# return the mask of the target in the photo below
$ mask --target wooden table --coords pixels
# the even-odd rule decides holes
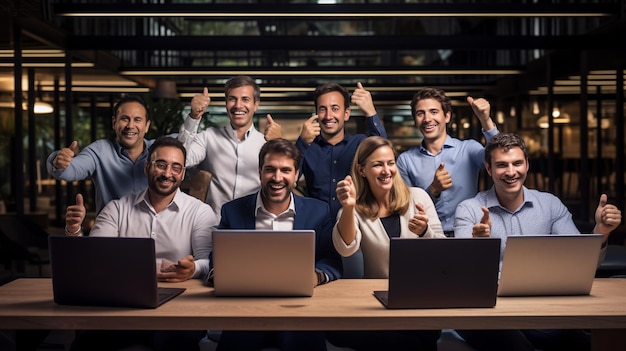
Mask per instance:
[[[187,287],[185,293],[156,309],[140,309],[55,305],[52,299],[51,279],[46,278],[22,278],[0,287],[0,329],[116,329],[191,330],[204,329],[227,330],[332,330],[467,329],[543,329],[572,328],[591,329],[594,350],[626,350],[626,279],[608,278],[594,280],[591,296],[545,297],[499,297],[495,308],[429,309],[386,310],[372,295],[373,290],[386,289],[387,280],[339,280],[316,288],[313,298],[218,298],[212,295],[212,290],[197,280],[167,285]]]

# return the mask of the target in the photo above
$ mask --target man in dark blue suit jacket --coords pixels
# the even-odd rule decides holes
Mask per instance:
[[[224,229],[313,229],[316,233],[316,257],[315,270],[310,273],[318,286],[341,277],[342,262],[332,243],[331,235],[333,224],[328,204],[320,200],[301,197],[292,193],[298,178],[301,155],[294,143],[284,139],[275,139],[267,142],[262,148],[259,155],[259,173],[261,180],[261,188],[259,192],[228,202],[222,206],[219,228]],[[217,349],[218,351],[231,350],[259,350],[265,347],[278,347],[282,350],[326,350],[325,332],[295,331],[274,332],[240,331],[223,331]]]

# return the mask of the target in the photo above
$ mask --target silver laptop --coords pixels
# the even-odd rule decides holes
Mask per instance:
[[[590,294],[597,267],[602,241],[602,234],[574,234],[570,235],[536,235],[508,236],[502,262],[498,292],[498,296],[511,296],[584,295]]]
[[[214,272],[213,280],[215,296],[298,296],[309,297],[313,295],[314,286],[315,258],[315,231],[308,230],[273,231],[259,230],[216,230],[212,232],[213,244],[212,261]]]
[[[155,308],[181,294],[186,288],[158,287],[155,254],[155,241],[151,238],[93,237],[49,236],[49,246],[54,303],[65,305],[80,305],[149,308]]]
[[[390,244],[388,291],[374,291],[375,297],[387,308],[453,308],[466,307],[470,308],[493,307],[496,303],[496,297],[501,242],[500,238],[427,238],[423,239],[403,238],[392,238]]]

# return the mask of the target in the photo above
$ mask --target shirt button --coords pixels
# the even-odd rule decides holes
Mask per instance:
[[[333,163],[336,164],[337,164],[337,160],[334,160]]]
[[[332,179],[332,182],[335,183],[337,181],[334,179]]]

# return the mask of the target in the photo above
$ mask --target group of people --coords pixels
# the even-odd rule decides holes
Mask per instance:
[[[311,275],[317,286],[343,277],[342,259],[363,252],[363,278],[388,278],[389,241],[391,237],[432,238],[486,236],[501,237],[504,250],[507,236],[539,232],[553,234],[578,232],[568,210],[556,196],[524,187],[529,158],[522,138],[512,133],[500,133],[490,117],[490,104],[486,99],[467,97],[467,101],[479,120],[487,143],[486,147],[474,140],[459,140],[446,134],[453,113],[450,100],[441,89],[428,88],[417,91],[410,104],[416,128],[423,134],[423,143],[398,155],[388,138],[369,91],[359,82],[352,93],[337,83],[324,83],[313,92],[316,114],[306,119],[296,143],[282,138],[281,126],[268,114],[263,134],[254,127],[253,117],[260,104],[260,87],[248,76],[235,76],[225,83],[226,110],[230,124],[198,131],[199,120],[211,102],[207,89],[192,98],[191,110],[176,137],[164,136],[152,141],[144,138],[150,123],[148,108],[139,97],[127,95],[114,106],[112,123],[116,139],[95,141],[76,154],[78,143],[50,154],[46,166],[53,177],[69,181],[91,178],[96,188],[96,219],[89,236],[154,237],[158,257],[177,263],[163,268],[158,276],[161,281],[177,282],[192,278],[210,278],[211,231],[216,228],[281,229],[314,229],[316,233],[316,263]],[[427,331],[333,332],[279,332],[223,331],[217,350],[260,349],[269,345],[286,350],[326,350],[326,342],[356,350],[393,349],[436,350],[440,330]],[[477,350],[589,349],[589,338],[584,331],[486,331],[466,330],[458,332]],[[183,340],[177,349],[198,349],[193,340],[202,332],[156,332],[141,332],[142,338],[112,337],[87,333],[77,336],[72,349],[120,349],[136,343],[153,350],[162,350],[174,340]],[[197,166],[213,174],[205,203],[182,192],[180,186],[187,168]],[[621,222],[621,212],[602,195],[596,212],[594,233],[603,233],[606,244],[609,235]],[[86,211],[80,193],[75,204],[67,207],[65,234],[80,236]],[[354,104],[364,113],[369,134],[350,135],[344,130]],[[494,184],[489,190],[477,192],[480,169],[486,169]],[[306,197],[293,193],[301,176],[306,183]]]

